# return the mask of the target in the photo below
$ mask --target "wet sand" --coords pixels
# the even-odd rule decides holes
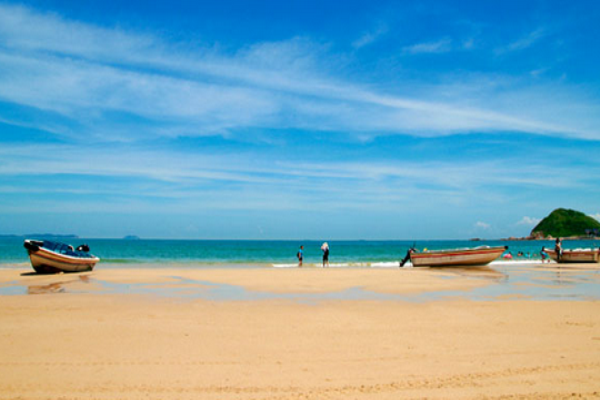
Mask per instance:
[[[0,286],[19,289],[0,297],[0,398],[55,399],[166,399],[390,399],[413,398],[445,399],[494,398],[600,398],[600,300],[566,301],[511,300],[475,301],[468,299],[468,292],[497,284],[494,270],[472,271],[475,276],[443,270],[294,269],[168,270],[99,270],[92,273],[49,276],[28,275],[26,270],[0,270]],[[391,299],[310,297],[311,301],[275,297],[277,293],[327,294],[359,287],[384,295],[400,295],[418,292],[454,291],[466,293],[464,298],[413,302]],[[190,294],[212,285],[240,286],[253,293],[268,293],[272,295],[251,300],[186,296],[156,296],[156,292],[134,291],[139,283],[168,292],[173,287]]]
[[[162,287],[166,293],[169,288],[175,289],[185,286],[201,290],[207,286],[226,285],[241,287],[251,292],[276,294],[295,293],[326,293],[339,292],[359,287],[366,291],[385,294],[403,294],[457,290],[468,290],[489,285],[489,279],[473,279],[479,276],[485,278],[502,278],[501,274],[489,269],[479,269],[471,271],[467,277],[450,270],[423,270],[419,273],[414,273],[409,269],[392,268],[388,269],[349,268],[296,268],[292,269],[260,268],[243,269],[237,268],[205,269],[164,268],[158,269],[143,268],[133,269],[99,269],[90,273],[51,275],[39,275],[27,270],[0,270],[0,284],[10,285],[27,288],[49,285],[61,285],[66,292],[114,291],[123,294],[134,292],[142,287]]]

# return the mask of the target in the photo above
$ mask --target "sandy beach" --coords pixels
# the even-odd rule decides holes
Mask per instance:
[[[393,298],[380,300],[368,298],[330,299],[325,294],[361,288],[372,294],[393,295],[453,290],[466,293],[478,287],[494,284],[493,269],[475,272],[473,276],[433,270],[307,269],[181,269],[100,270],[87,274],[38,276],[21,269],[0,270],[0,285],[17,292],[0,296],[0,399],[60,399],[373,399],[426,398],[431,399],[600,398],[600,302],[596,300],[564,301],[543,301],[528,299],[496,299],[481,302],[459,297],[426,301],[404,301]],[[209,297],[157,295],[133,289],[142,282],[147,287],[176,288],[184,293],[200,293],[212,285],[241,288],[250,293],[270,294],[255,300],[213,299]],[[276,297],[285,294],[322,295],[318,297]]]

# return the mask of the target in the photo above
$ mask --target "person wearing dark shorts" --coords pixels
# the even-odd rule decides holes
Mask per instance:
[[[555,244],[555,251],[557,259],[557,261],[560,261],[562,256],[562,246],[561,239],[559,238],[557,238]]]
[[[321,248],[323,252],[323,267],[327,266],[328,268],[329,266],[329,247],[327,243],[324,243]]]
[[[297,254],[297,257],[299,262],[298,266],[301,267],[302,267],[303,263],[303,246],[300,246],[300,248]]]

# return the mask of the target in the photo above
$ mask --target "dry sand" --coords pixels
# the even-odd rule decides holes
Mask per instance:
[[[600,398],[600,301],[488,301],[452,300],[415,303],[400,301],[318,301],[309,303],[290,300],[220,301],[107,293],[92,283],[96,279],[118,282],[178,283],[172,270],[97,271],[91,274],[50,276],[21,275],[22,271],[0,271],[1,285],[57,286],[59,290],[33,295],[0,296],[0,399],[392,399],[415,398],[441,399],[500,398]],[[449,277],[443,272],[351,269],[337,270],[307,270],[240,269],[236,270],[180,270],[176,275],[198,280],[243,285],[253,291],[326,292],[361,286],[384,293],[408,293],[415,290],[465,290],[490,280]],[[87,293],[70,293],[84,286]]]

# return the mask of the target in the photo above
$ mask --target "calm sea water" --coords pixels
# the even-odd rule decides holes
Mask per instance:
[[[0,283],[0,296],[7,295],[73,293],[108,293],[153,295],[180,298],[199,298],[211,300],[257,300],[281,298],[312,302],[331,299],[340,300],[353,299],[419,301],[443,300],[449,298],[467,298],[473,300],[516,299],[547,300],[600,300],[600,269],[594,264],[565,267],[559,263],[541,264],[539,253],[543,246],[552,247],[552,241],[480,241],[419,241],[414,243],[419,250],[474,247],[483,245],[496,246],[507,246],[514,256],[511,261],[498,260],[490,264],[490,268],[451,268],[446,270],[444,279],[462,278],[487,280],[490,284],[470,290],[426,291],[413,294],[385,294],[372,292],[360,287],[350,288],[341,292],[309,293],[276,293],[252,291],[240,286],[204,281],[194,281],[181,276],[174,276],[166,283],[123,283],[102,280],[98,275],[53,276],[53,282],[40,282],[35,279]],[[92,253],[103,259],[96,269],[131,268],[250,268],[297,267],[296,253],[300,245],[304,245],[305,266],[321,266],[321,241],[230,241],[81,239],[69,243],[75,245],[89,243]],[[367,268],[398,267],[398,263],[412,245],[413,241],[328,241],[331,249],[330,260],[332,267]],[[30,270],[30,264],[21,238],[0,238],[0,269],[16,268]],[[587,248],[600,246],[600,241],[564,241],[563,248]],[[425,269],[413,269],[414,273],[438,273]]]
[[[255,267],[260,266],[291,267],[297,264],[296,254],[300,245],[304,245],[304,265],[321,265],[321,241],[218,241],[196,240],[130,240],[108,239],[75,239],[69,241],[75,246],[84,243],[90,244],[91,253],[101,258],[100,266],[107,268],[121,267],[140,268],[162,267],[173,264],[195,268],[210,267]],[[419,250],[428,249],[443,249],[473,247],[485,245],[492,246],[508,246],[515,260],[539,259],[542,246],[553,247],[552,241],[388,241],[328,241],[330,248],[330,262],[332,266],[365,267],[383,267],[396,265],[414,243]],[[0,238],[0,266],[7,267],[21,265],[28,265],[29,261],[23,245],[23,238]],[[580,248],[599,247],[599,240],[564,241],[563,248]],[[523,255],[517,256],[520,251]]]

